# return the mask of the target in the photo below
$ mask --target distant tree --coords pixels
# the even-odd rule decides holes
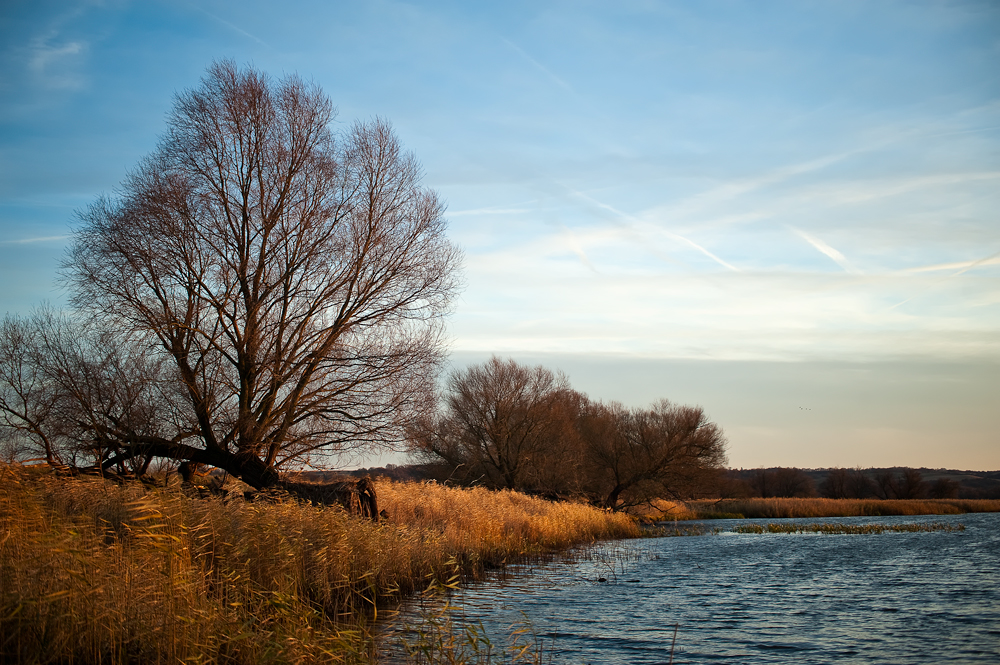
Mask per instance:
[[[714,480],[718,470],[725,464],[725,439],[720,428],[708,420],[701,408],[675,405],[662,399],[648,409],[628,409],[619,404],[591,404],[581,418],[581,435],[589,470],[587,487],[592,495],[600,496],[605,507],[613,509],[645,503],[654,498],[680,498],[689,496],[708,479]]]
[[[850,473],[847,469],[839,468],[830,469],[826,477],[822,482],[819,489],[823,496],[836,499],[848,498],[850,494],[849,486],[850,482]]]
[[[930,497],[936,499],[942,499],[957,498],[960,488],[959,483],[949,478],[942,477],[937,479],[930,485],[929,492]]]
[[[73,421],[76,441],[94,440],[102,451],[102,466],[160,457],[218,466],[258,488],[277,483],[277,467],[306,456],[399,443],[405,426],[432,405],[434,382],[443,351],[441,322],[457,290],[460,253],[445,237],[444,208],[435,193],[420,186],[421,169],[383,120],[355,124],[340,135],[331,130],[334,108],[322,91],[292,75],[276,82],[257,71],[222,62],[213,65],[199,87],[179,94],[158,148],[127,177],[117,197],[101,199],[84,212],[63,271],[80,321],[110,348],[124,349],[119,369],[90,348],[87,370],[121,372],[138,363],[154,373],[152,381],[93,380],[128,417],[97,410]],[[5,412],[20,423],[18,433],[55,461],[57,454],[31,426],[35,415],[15,402]],[[168,418],[131,418],[156,390],[170,394]],[[27,365],[3,372],[7,387],[37,370]],[[58,357],[76,357],[71,348]]]
[[[750,471],[747,481],[752,496],[767,498],[774,496],[774,475],[773,471],[763,468],[760,468]]]
[[[923,498],[926,494],[927,488],[927,484],[923,479],[922,475],[918,470],[907,468],[900,473],[896,486],[897,499],[916,499]]]
[[[884,500],[899,498],[898,493],[897,480],[896,476],[892,470],[877,470],[874,475],[874,490],[877,497]]]
[[[709,422],[700,408],[674,405],[664,399],[647,409],[629,409],[617,403],[605,404],[593,402],[571,388],[565,377],[539,366],[529,367],[495,357],[486,362],[451,374],[437,416],[416,420],[409,429],[411,450],[428,463],[443,459],[450,469],[448,477],[459,482],[478,482],[488,486],[583,495],[611,509],[644,503],[654,498],[689,496],[701,488],[718,486],[718,475],[725,461],[725,439],[719,426]]]
[[[771,469],[758,468],[749,472],[747,482],[751,495],[765,498],[774,497],[785,498],[814,496],[816,492],[815,486],[811,478],[802,469],[779,467]]]
[[[876,496],[882,499],[916,499],[924,497],[927,491],[927,483],[923,481],[922,475],[918,470],[906,468],[897,473],[890,469],[880,470],[875,473],[874,480]]]
[[[743,498],[751,496],[754,494],[747,481],[745,472],[738,469],[719,469],[713,484],[714,490],[713,494],[720,498]]]
[[[795,468],[779,467],[774,474],[774,496],[788,498],[797,497],[810,497],[816,494],[815,486],[811,478],[801,469]]]
[[[874,494],[873,484],[871,480],[859,466],[849,471],[846,488],[847,492],[846,496],[849,498],[868,498]]]
[[[443,402],[443,411],[435,417],[422,419],[414,423],[409,430],[412,450],[446,461],[457,476],[467,481],[478,480],[489,486],[524,490],[537,484],[538,472],[548,466],[549,458],[569,447],[560,444],[569,433],[566,406],[572,399],[567,378],[540,366],[528,367],[495,356],[485,363],[454,372],[449,378]],[[564,454],[565,471],[569,471],[569,461]]]
[[[834,468],[829,470],[827,475],[820,485],[819,490],[822,495],[829,498],[866,498],[872,495],[872,485],[871,481],[860,468],[850,469]]]

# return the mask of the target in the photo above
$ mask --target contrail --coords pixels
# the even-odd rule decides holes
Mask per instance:
[[[966,263],[942,264],[960,268],[958,270],[934,282],[931,286],[935,286],[941,283],[956,277],[972,269],[981,265],[991,265],[1000,263],[1000,251],[989,256],[979,260]],[[890,307],[885,311],[890,311],[917,298],[930,289],[927,289]],[[937,266],[931,266],[930,269],[937,269]],[[915,271],[921,271],[920,268]]]
[[[667,230],[663,229],[657,227],[657,231],[674,240],[684,243],[697,250],[721,265],[735,272],[741,272],[738,268],[727,262],[700,245],[685,237]],[[570,189],[573,194],[600,208],[608,211],[622,218],[627,220],[635,226],[647,226],[645,224],[633,216],[595,199],[583,193],[576,190]]]
[[[504,38],[503,42],[512,49],[514,50],[538,69],[545,74],[561,87],[571,92],[574,92],[573,88],[566,82],[557,76],[547,68],[540,63],[515,44]]]
[[[820,252],[835,262],[847,272],[851,274],[861,274],[861,271],[856,268],[842,253],[821,240],[801,230],[794,227],[787,227],[792,231],[798,235]]]
[[[245,30],[226,20],[196,5],[191,4],[191,6],[214,20],[235,31],[249,38],[270,49],[272,47],[261,39]]]

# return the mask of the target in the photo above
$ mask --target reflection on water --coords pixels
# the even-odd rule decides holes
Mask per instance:
[[[673,663],[743,662],[747,663],[1000,663],[1000,514],[945,516],[822,519],[826,522],[881,523],[949,522],[965,524],[966,530],[866,535],[781,534],[737,534],[726,531],[748,520],[713,521],[710,526],[725,531],[718,535],[652,539],[604,545],[575,561],[556,561],[512,571],[505,579],[464,589],[453,595],[451,602],[463,608],[456,618],[481,623],[501,643],[510,625],[527,618],[550,647],[553,663],[668,663],[675,625],[678,631]],[[758,522],[804,522],[808,520],[752,520]],[[402,620],[413,622],[415,614],[404,614]]]

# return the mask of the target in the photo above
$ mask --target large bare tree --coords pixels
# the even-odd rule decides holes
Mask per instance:
[[[115,196],[100,199],[83,213],[64,272],[75,306],[98,326],[168,362],[183,395],[183,409],[170,431],[138,433],[106,421],[91,428],[97,436],[115,441],[118,457],[155,455],[215,465],[260,488],[277,482],[276,468],[290,459],[401,441],[402,425],[428,406],[441,353],[441,322],[458,287],[461,254],[445,237],[444,207],[434,192],[421,186],[421,169],[384,120],[361,122],[338,134],[330,128],[336,111],[317,87],[291,75],[276,82],[260,72],[225,61],[212,65],[199,87],[178,95],[159,147],[128,176]]]

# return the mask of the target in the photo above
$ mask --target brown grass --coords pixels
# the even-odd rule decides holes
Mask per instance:
[[[192,499],[175,489],[149,491],[139,486],[120,487],[95,479],[34,478],[18,467],[1,466],[0,471],[0,662],[234,662],[373,662],[378,648],[366,628],[377,606],[455,575],[478,576],[486,567],[592,540],[640,535],[632,519],[579,505],[553,504],[514,493],[407,484],[378,484],[380,503],[391,514],[390,522],[378,525],[348,516],[342,510],[298,504],[265,505]]]
[[[679,515],[675,519],[707,519],[723,517],[766,518],[805,518],[859,516],[924,515],[940,515],[985,512],[1000,512],[1000,500],[930,499],[918,500],[835,499],[819,498],[748,498],[744,499],[708,500],[693,501],[678,505],[674,503],[674,514],[666,513],[665,519],[674,519],[673,514]]]

